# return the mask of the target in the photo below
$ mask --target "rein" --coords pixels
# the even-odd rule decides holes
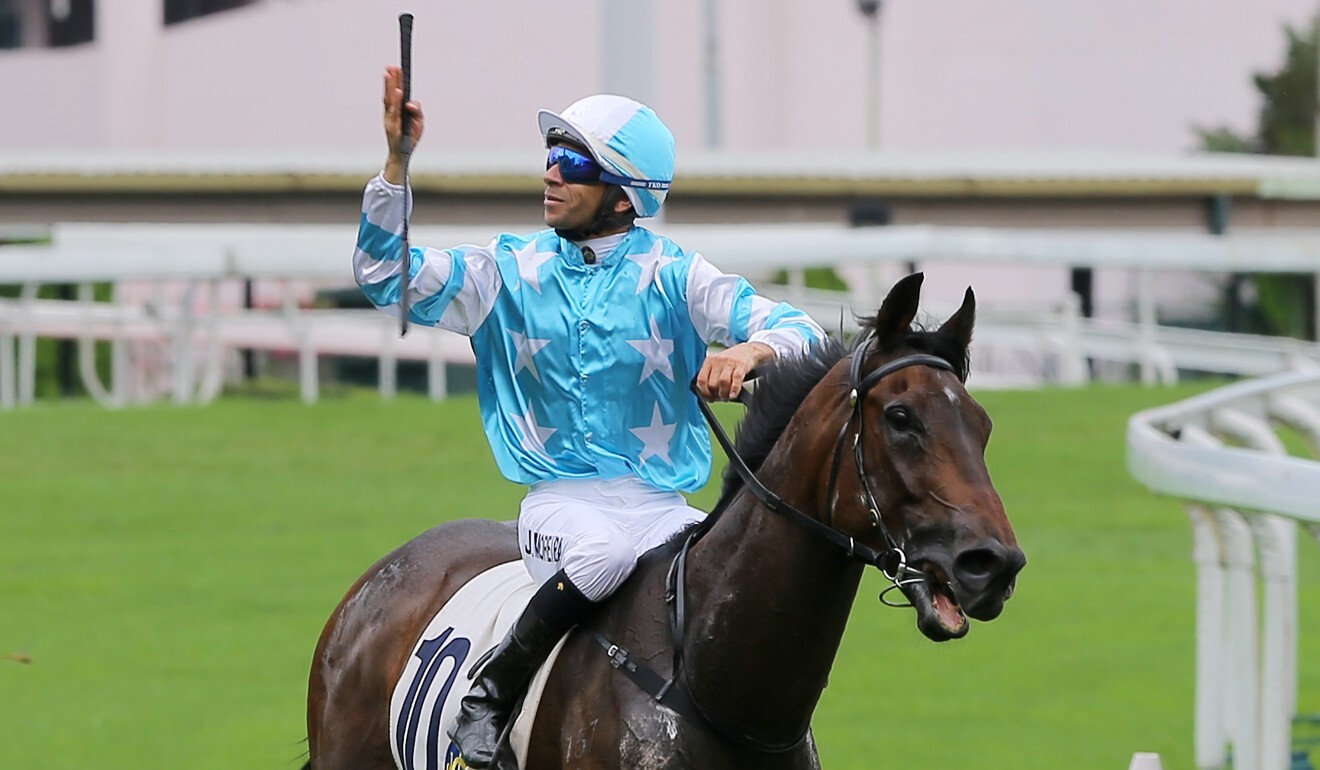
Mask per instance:
[[[865,397],[871,388],[883,378],[899,370],[917,365],[952,371],[954,367],[943,359],[932,355],[914,354],[893,360],[872,371],[864,379],[860,375],[861,365],[868,342],[864,342],[852,355],[849,402],[853,412],[842,428],[836,445],[827,494],[831,521],[837,496],[835,487],[845,440],[855,422],[857,426],[853,439],[854,461],[873,523],[880,531],[886,546],[883,551],[856,542],[855,538],[846,534],[790,505],[760,482],[737,451],[734,444],[715,417],[707,402],[698,395],[698,405],[729,461],[748,489],[769,509],[786,517],[812,534],[840,548],[848,556],[880,570],[898,588],[904,575],[923,574],[907,566],[905,554],[883,520],[865,468],[862,422]],[[709,519],[701,528],[702,533],[715,523]]]
[[[910,366],[925,366],[954,372],[954,367],[942,358],[925,354],[913,354],[890,361],[862,377],[861,368],[872,339],[867,338],[851,354],[849,403],[852,411],[836,442],[827,495],[831,522],[837,496],[835,488],[845,441],[855,422],[853,445],[855,464],[873,525],[879,529],[886,546],[884,550],[875,549],[790,505],[758,479],[737,450],[704,398],[697,393],[695,379],[690,387],[697,396],[699,408],[728,459],[749,490],[769,509],[782,515],[815,536],[840,548],[847,556],[877,568],[892,584],[879,595],[882,603],[892,607],[911,606],[887,601],[886,594],[905,585],[925,578],[923,573],[907,565],[905,553],[883,520],[865,468],[863,430],[865,396],[882,378]],[[666,581],[666,600],[669,604],[674,655],[671,678],[666,680],[640,661],[631,660],[629,650],[612,643],[596,630],[591,633],[610,658],[610,664],[660,703],[689,719],[703,722],[732,741],[759,753],[782,753],[793,749],[804,741],[810,726],[790,742],[770,742],[759,740],[737,726],[716,717],[701,707],[692,695],[683,658],[686,618],[686,558],[692,546],[713,527],[727,507],[709,516],[690,533],[671,564]],[[681,676],[684,687],[673,687]]]

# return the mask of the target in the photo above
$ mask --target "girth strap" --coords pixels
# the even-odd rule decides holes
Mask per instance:
[[[793,741],[782,743],[770,743],[759,740],[747,734],[739,727],[703,710],[674,679],[665,679],[643,662],[632,658],[628,650],[614,643],[597,631],[592,630],[591,634],[608,656],[610,665],[632,681],[657,702],[695,724],[706,724],[725,737],[747,748],[763,753],[782,753],[793,749],[801,744],[807,735],[807,731]]]

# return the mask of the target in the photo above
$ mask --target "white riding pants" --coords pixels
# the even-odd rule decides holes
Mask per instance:
[[[690,524],[704,517],[705,513],[688,505],[681,493],[658,490],[633,476],[606,480],[558,480],[535,483],[522,501],[518,524],[519,543],[524,564],[535,581],[541,585],[561,569],[586,598],[596,602],[610,595],[631,574],[639,557]]]

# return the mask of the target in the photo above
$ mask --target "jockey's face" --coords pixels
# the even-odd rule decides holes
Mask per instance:
[[[597,182],[574,183],[565,181],[557,164],[551,164],[542,177],[545,187],[543,201],[545,225],[562,230],[574,230],[584,228],[594,223],[607,189],[605,184]],[[619,208],[629,205],[625,199]]]

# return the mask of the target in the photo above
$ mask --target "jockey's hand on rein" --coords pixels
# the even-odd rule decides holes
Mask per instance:
[[[744,382],[758,365],[774,359],[775,350],[761,342],[745,342],[712,354],[706,360],[696,379],[699,394],[708,400],[737,400],[741,394]]]

